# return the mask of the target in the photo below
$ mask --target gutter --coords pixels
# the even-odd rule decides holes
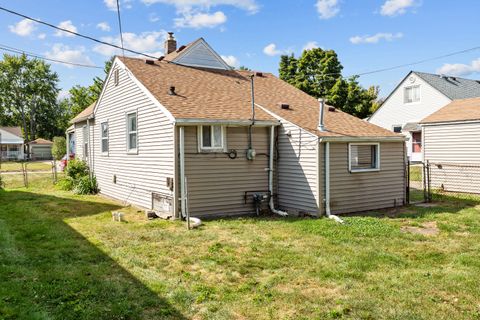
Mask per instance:
[[[175,119],[175,125],[189,126],[206,125],[221,125],[242,126],[252,126],[252,120],[224,120],[218,119],[220,120],[214,119],[187,119]],[[280,121],[274,120],[255,120],[255,126],[276,126],[280,125]]]
[[[374,136],[370,137],[348,136],[334,136],[330,137],[328,136],[324,136],[326,137],[321,137],[321,140],[325,142],[403,142],[408,140],[408,138],[404,136],[390,136],[392,137],[380,136],[376,137]]]

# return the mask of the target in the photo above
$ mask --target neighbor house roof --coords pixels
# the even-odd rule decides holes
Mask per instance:
[[[143,59],[118,57],[133,74],[176,119],[207,119],[230,120],[244,120],[251,119],[251,102],[250,71],[224,70],[182,66],[166,61],[156,61],[152,64],[146,64]],[[338,110],[332,112],[325,108],[325,126],[327,131],[318,131],[319,102],[313,97],[281,80],[269,73],[255,77],[255,100],[256,104],[301,127],[319,136],[402,137],[402,136],[367,122]],[[256,120],[275,120],[270,114],[256,107]],[[176,95],[169,95],[170,86],[175,86]],[[279,106],[283,103],[289,104],[289,110],[284,110]]]
[[[475,98],[455,100],[450,103],[436,112],[430,115],[420,122],[426,124],[428,123],[449,122],[459,121],[463,121],[480,120],[480,96],[479,98]]]
[[[93,115],[93,113],[96,102],[93,103],[81,112],[70,121],[71,123],[75,123],[87,120],[89,118]]]
[[[167,61],[172,61],[176,59],[180,54],[181,53],[185,50],[191,47],[196,43],[202,40],[202,38],[198,38],[198,39],[189,43],[190,44],[180,46],[178,49],[166,55],[164,58]]]
[[[46,145],[52,145],[53,143],[52,141],[41,138],[37,138],[37,139],[30,142],[29,143],[29,144]]]
[[[450,76],[434,74],[427,73],[414,71],[414,73],[433,87],[439,91],[452,100],[469,98],[480,97],[480,81]]]
[[[0,126],[0,130],[3,130],[12,134],[18,137],[23,138],[23,136],[22,132],[21,127],[14,127]]]

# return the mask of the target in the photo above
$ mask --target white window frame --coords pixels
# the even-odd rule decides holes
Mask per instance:
[[[109,141],[109,133],[110,133],[108,120],[106,121],[101,123],[100,126],[100,138],[101,140],[100,147],[102,155],[108,155],[109,153],[110,146]],[[107,127],[107,137],[103,137],[103,125],[106,125]],[[103,141],[106,140],[107,142],[107,149],[105,152],[103,149]]]
[[[198,151],[201,152],[222,152],[226,151],[226,134],[225,126],[221,125],[210,124],[206,125],[200,125],[197,127],[198,145]],[[203,144],[203,126],[207,126],[211,127],[211,147],[204,147]],[[216,126],[221,128],[221,146],[219,147],[214,147],[213,144],[213,127],[215,127]]]
[[[421,93],[420,86],[418,83],[417,85],[413,85],[405,86],[403,92],[403,98],[404,104],[413,104],[420,103],[421,99]],[[411,102],[406,101],[406,93],[407,89],[414,89],[412,88],[417,88],[418,92],[418,100],[414,101],[409,101]]]
[[[365,143],[349,143],[348,146],[348,163],[349,171],[350,173],[367,172],[371,172],[380,171],[380,143],[371,142],[367,142]],[[376,146],[376,164],[375,168],[361,169],[352,169],[351,163],[352,151],[351,153],[352,146],[358,146],[360,145],[367,145],[372,146],[372,145]]]
[[[127,154],[138,154],[138,126],[139,123],[138,118],[138,110],[134,110],[136,111],[132,111],[126,112],[125,120],[126,122],[126,148]],[[136,131],[132,132],[129,131],[129,116],[135,114],[136,122]],[[130,148],[130,134],[132,134],[133,133],[137,134],[136,135],[136,148]]]

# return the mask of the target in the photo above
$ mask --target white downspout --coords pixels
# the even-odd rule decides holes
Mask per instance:
[[[185,194],[186,193],[185,186],[185,163],[184,142],[184,127],[180,125],[179,130],[179,146],[180,160],[179,158],[180,166],[180,180],[179,178],[181,189],[180,187],[181,217],[186,217],[186,213]]]
[[[273,198],[273,169],[274,147],[275,126],[271,126],[270,133],[270,142],[269,163],[268,188],[269,188],[270,196],[269,205],[270,209],[272,212],[281,216],[288,216],[287,212],[276,209],[275,208]]]
[[[330,143],[326,141],[325,146],[325,198],[326,216],[330,219],[332,219],[340,223],[344,222],[342,219],[335,215],[331,214],[330,207]]]

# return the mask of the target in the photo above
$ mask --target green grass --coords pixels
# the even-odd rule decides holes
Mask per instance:
[[[33,161],[31,162],[24,162],[27,166],[27,170],[30,171],[51,171],[52,167],[52,165],[50,161]],[[2,162],[0,171],[3,172],[22,171],[22,166],[21,162],[18,162],[11,161],[7,162]]]
[[[291,319],[480,319],[479,290],[478,282],[480,271],[480,197],[436,195],[437,208],[407,207],[345,218],[346,224],[340,225],[331,220],[266,217],[208,221],[199,229],[188,231],[183,223],[158,220],[146,221],[142,212],[130,207],[122,208],[116,203],[98,196],[76,196],[53,188],[49,182],[39,179],[28,189],[8,189],[0,194],[0,319]],[[439,233],[433,237],[401,232],[401,226],[417,227],[432,220],[437,223]],[[126,223],[112,222],[111,210],[125,211]]]
[[[410,180],[413,181],[422,181],[422,166],[420,165],[411,165],[410,168]]]

